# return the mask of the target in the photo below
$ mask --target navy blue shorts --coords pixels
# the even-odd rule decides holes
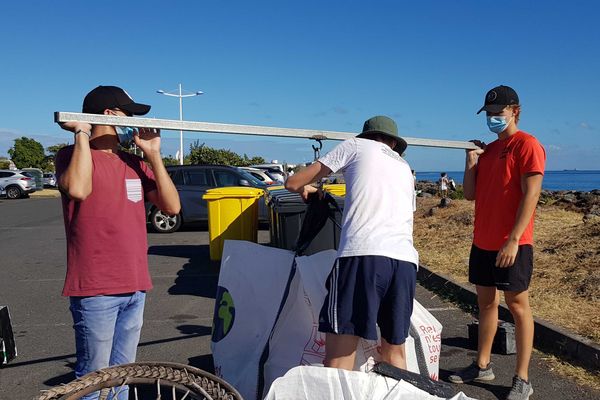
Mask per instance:
[[[338,258],[327,280],[328,293],[319,317],[319,332],[351,335],[370,340],[377,340],[376,323],[380,328],[381,335],[388,343],[398,345],[403,344],[408,335],[413,307],[416,282],[416,264],[380,256],[356,256]]]

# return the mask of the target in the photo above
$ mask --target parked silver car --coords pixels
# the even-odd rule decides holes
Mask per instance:
[[[54,173],[44,173],[43,176],[43,183],[44,187],[55,187],[57,186],[56,177]]]
[[[6,197],[10,199],[18,199],[36,191],[35,179],[27,172],[16,170],[0,170],[0,185],[6,192]]]

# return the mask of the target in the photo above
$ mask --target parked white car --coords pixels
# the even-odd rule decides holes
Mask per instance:
[[[272,185],[278,183],[276,179],[267,171],[262,169],[249,167],[240,167],[244,170],[267,185]]]
[[[6,197],[10,199],[18,199],[36,191],[35,179],[28,173],[24,171],[14,170],[0,170],[0,187],[3,187],[6,192]]]
[[[266,172],[276,181],[276,184],[282,184],[285,182],[286,176],[284,172],[278,167],[271,167],[263,165],[253,165],[252,168],[256,168]]]

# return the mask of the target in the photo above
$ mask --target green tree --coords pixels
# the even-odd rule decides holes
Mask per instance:
[[[46,157],[44,164],[44,171],[47,172],[53,172],[55,169],[55,165],[54,160],[55,162],[56,155],[60,149],[69,145],[68,143],[60,143],[47,147],[46,149],[49,153]]]
[[[162,158],[164,165],[167,166],[174,165],[178,165],[179,163],[179,161],[172,156],[170,155],[167,156]]]
[[[49,154],[48,156],[53,159],[57,156],[56,155],[60,149],[69,145],[69,143],[60,143],[53,145],[46,148],[46,149]]]
[[[258,164],[262,164],[266,163],[266,161],[263,157],[257,156],[250,158],[245,154],[244,153],[243,158],[245,165],[241,165],[244,166],[248,166]]]
[[[250,158],[245,154],[241,156],[231,150],[221,149],[215,149],[205,145],[205,143],[200,144],[197,140],[190,145],[190,150],[188,156],[185,157],[185,164],[215,164],[235,166],[246,166],[265,162],[262,157],[254,157]]]
[[[10,161],[4,157],[0,157],[0,169],[8,169],[10,166]]]
[[[22,137],[14,140],[14,145],[8,152],[12,160],[19,169],[31,167],[45,169],[47,164],[43,146],[40,143],[33,139],[25,137]]]

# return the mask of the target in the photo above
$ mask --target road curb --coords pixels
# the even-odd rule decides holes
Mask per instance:
[[[48,189],[44,189],[44,190],[35,192],[30,194],[29,197],[32,198],[56,198],[60,197],[60,192],[57,190]]]
[[[600,369],[600,346],[589,339],[568,331],[542,319],[534,318],[535,324],[534,344],[535,348],[555,355],[573,362],[589,369],[596,370]],[[417,279],[421,285],[441,295],[449,297],[454,301],[466,306],[472,312],[476,312],[477,297],[474,289],[462,284],[454,282],[447,276],[433,272],[427,267],[420,264]],[[513,322],[512,315],[506,306],[501,304],[499,311],[499,318],[506,321]]]

